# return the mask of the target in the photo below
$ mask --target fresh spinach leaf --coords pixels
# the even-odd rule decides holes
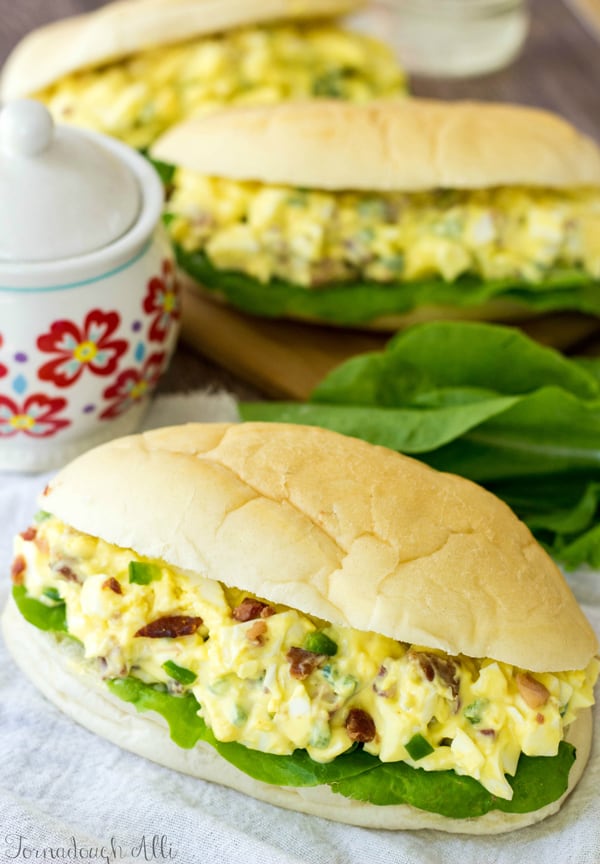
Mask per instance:
[[[465,309],[499,299],[523,305],[523,310],[549,311],[569,309],[600,315],[600,285],[584,272],[575,268],[550,271],[540,283],[532,283],[516,280],[483,281],[475,276],[466,275],[451,283],[435,278],[412,282],[401,281],[386,283],[359,280],[311,289],[276,278],[265,284],[242,272],[216,269],[203,251],[188,252],[176,245],[177,264],[206,289],[222,295],[233,305],[251,314],[267,317],[296,317],[348,325],[357,325],[382,316],[403,314],[422,306],[451,306]]]
[[[219,742],[198,714],[200,706],[192,694],[175,696],[133,677],[109,680],[108,685],[113,694],[134,705],[138,711],[155,711],[166,719],[174,742],[184,748],[192,748],[199,741],[204,741],[216,749],[223,758],[253,778],[274,785],[304,787],[328,784],[336,792],[346,797],[379,805],[408,803],[418,808],[457,818],[466,818],[481,815],[496,808],[508,812],[527,812],[538,809],[557,799],[567,790],[569,772],[575,759],[575,751],[572,745],[562,742],[557,757],[521,757],[515,778],[508,778],[514,793],[511,802],[493,796],[472,778],[459,776],[452,771],[428,772],[400,762],[385,763],[357,748],[327,763],[314,762],[304,750],[296,750],[292,755],[275,755],[249,749],[236,742]]]

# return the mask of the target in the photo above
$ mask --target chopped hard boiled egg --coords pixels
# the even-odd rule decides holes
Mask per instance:
[[[174,189],[168,204],[170,236],[187,252],[203,251],[217,269],[241,271],[265,283],[276,277],[307,288],[359,278],[378,282],[415,281],[436,277],[451,282],[467,273],[487,280],[517,279],[537,284],[553,269],[582,268],[593,278],[600,278],[600,189],[554,190],[530,187],[503,187],[475,190],[441,190],[411,194],[401,193],[328,192],[204,177],[187,169],[178,169],[174,177]]]
[[[390,49],[375,39],[328,24],[299,23],[245,28],[198,38],[185,43],[150,49],[96,69],[80,71],[64,77],[37,95],[49,108],[57,121],[91,128],[121,139],[137,149],[147,148],[165,130],[187,117],[216,110],[227,104],[267,104],[312,96],[364,101],[375,97],[401,95],[405,88],[404,76]]]
[[[16,555],[22,566],[14,570],[30,596],[48,603],[64,601],[69,634],[81,642],[85,658],[106,680],[131,675],[179,694],[190,690],[199,704],[201,716],[219,741],[233,741],[270,754],[288,754],[302,748],[317,762],[328,762],[358,743],[384,762],[402,761],[428,771],[449,770],[472,777],[493,794],[509,800],[513,793],[505,775],[514,775],[520,754],[548,756],[556,754],[566,727],[579,709],[593,704],[593,688],[600,666],[595,658],[585,670],[536,674],[493,660],[448,655],[422,646],[405,644],[379,634],[329,624],[291,608],[271,604],[193,572],[183,571],[80,533],[51,516],[17,538]]]

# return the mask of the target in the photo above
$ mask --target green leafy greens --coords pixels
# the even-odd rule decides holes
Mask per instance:
[[[248,403],[241,406],[242,419],[303,423],[322,426],[415,456],[438,469],[460,474],[482,484],[507,502],[557,558],[571,569],[585,562],[600,567],[600,360],[570,359],[531,340],[518,330],[498,325],[457,322],[436,322],[416,326],[394,336],[384,350],[355,357],[333,370],[314,390],[308,403]]]
[[[430,772],[414,768],[402,762],[385,763],[357,748],[338,757],[329,763],[317,763],[300,749],[288,756],[275,755],[249,749],[235,742],[219,742],[197,713],[200,707],[193,695],[175,696],[132,677],[111,680],[108,685],[112,693],[135,706],[138,711],[155,711],[167,721],[172,739],[181,747],[192,748],[199,740],[210,744],[226,760],[245,773],[262,782],[283,786],[305,787],[326,784],[335,792],[352,799],[380,805],[409,804],[419,809],[435,812],[453,818],[465,818],[482,815],[494,809],[510,812],[521,813],[539,809],[560,797],[567,789],[569,772],[575,759],[575,751],[572,745],[562,741],[555,757],[533,757],[521,756],[515,778],[508,778],[514,792],[512,801],[498,798],[487,791],[475,780],[450,771]]]
[[[492,300],[504,300],[522,303],[525,309],[534,309],[540,312],[565,309],[600,314],[600,285],[583,271],[575,269],[552,270],[538,283],[510,280],[483,281],[475,276],[464,276],[452,283],[435,278],[414,282],[379,283],[374,281],[357,281],[310,289],[276,278],[265,284],[241,272],[216,269],[203,251],[187,252],[176,245],[177,263],[205,288],[223,295],[231,304],[251,314],[267,317],[292,317],[314,319],[338,324],[355,325],[383,316],[403,314],[422,306],[448,306],[466,308],[480,305]]]

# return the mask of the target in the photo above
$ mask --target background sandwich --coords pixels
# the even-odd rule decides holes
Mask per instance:
[[[390,49],[377,40],[343,28],[336,18],[363,5],[361,0],[252,0],[119,0],[90,13],[54,23],[29,34],[15,49],[3,69],[0,93],[2,100],[33,95],[46,103],[58,122],[78,124],[115,136],[140,149],[147,148],[160,133],[185,117],[230,104],[270,103],[302,97],[331,97],[360,100],[404,92],[404,76]]]
[[[116,441],[88,453],[67,467],[43,494],[44,514],[16,540],[13,600],[3,619],[6,640],[18,663],[50,699],[83,724],[135,752],[203,778],[215,780],[272,803],[353,824],[384,828],[429,827],[474,833],[501,832],[537,821],[555,810],[580,777],[590,746],[589,707],[597,671],[597,640],[557,568],[505,505],[469,481],[436,472],[393,452],[323,430],[283,425],[244,424],[177,427]]]
[[[557,309],[600,313],[600,149],[561,118],[539,110],[499,104],[448,102],[411,99],[365,104],[306,102],[238,110],[184,123],[159,139],[151,151],[156,158],[178,166],[168,207],[169,228],[178,248],[180,266],[206,289],[249,313],[351,325],[394,327],[429,318],[445,317],[508,320]]]

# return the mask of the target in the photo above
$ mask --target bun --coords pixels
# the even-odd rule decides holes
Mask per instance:
[[[238,108],[181,123],[162,136],[151,149],[154,158],[211,176],[331,190],[347,189],[414,192],[439,188],[469,189],[520,184],[558,188],[600,184],[600,148],[563,119],[546,111],[512,105],[477,102],[445,102],[415,99],[397,99],[361,104],[323,100],[250,108]]]
[[[0,96],[4,100],[34,94],[67,74],[120,59],[146,48],[171,44],[200,36],[251,24],[283,19],[335,16],[349,12],[363,5],[363,0],[273,0],[160,0],[121,0],[106,5],[92,12],[56,22],[31,32],[22,40],[9,57],[3,71]]]
[[[533,824],[556,812],[581,776],[589,756],[592,734],[591,709],[586,709],[568,729],[566,738],[577,747],[577,758],[570,772],[567,792],[559,799],[536,811],[520,814],[494,811],[473,819],[452,819],[405,805],[374,806],[336,795],[326,787],[300,788],[274,786],[252,779],[219,756],[209,745],[199,741],[193,750],[182,750],[170,740],[167,727],[161,717],[153,713],[138,715],[134,708],[111,694],[100,679],[82,670],[77,651],[66,640],[59,644],[56,638],[27,624],[11,601],[4,613],[2,621],[4,638],[17,664],[43,694],[62,711],[86,728],[125,749],[165,766],[196,777],[230,787],[260,800],[282,807],[358,826],[393,830],[431,828],[454,833],[497,834]]]
[[[556,565],[507,506],[491,494],[463,478],[438,472],[395,452],[319,428],[280,424],[249,423],[241,424],[196,424],[167,428],[110,442],[76,459],[52,481],[40,505],[76,529],[182,569],[192,571],[331,622],[458,654],[496,659],[533,671],[559,671],[584,668],[598,649],[596,637]]]

